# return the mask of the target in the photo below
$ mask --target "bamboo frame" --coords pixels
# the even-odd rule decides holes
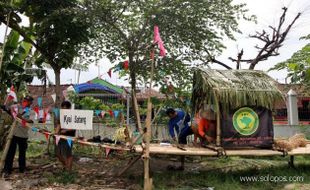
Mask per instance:
[[[221,146],[221,133],[220,118],[220,110],[218,98],[214,90],[213,89],[213,94],[216,108],[217,112],[216,113],[216,119],[217,117],[216,122],[216,146]]]
[[[14,121],[11,128],[7,138],[7,140],[4,151],[3,152],[0,163],[0,167],[1,171],[3,169],[5,160],[8,153],[9,148],[11,144],[12,139],[14,134],[14,129],[15,131],[17,121],[15,119]]]
[[[154,74],[154,58],[151,63],[151,70],[150,85],[148,99],[147,109],[146,128],[146,132],[144,135],[145,142],[145,146],[144,153],[142,157],[144,162],[144,190],[151,190],[152,188],[152,180],[150,177],[150,148],[151,134],[152,112],[152,108],[151,95],[152,85]]]

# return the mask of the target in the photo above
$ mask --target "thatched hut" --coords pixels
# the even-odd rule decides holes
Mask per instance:
[[[194,75],[192,101],[194,111],[198,112],[205,105],[213,106],[216,111],[217,124],[216,129],[216,144],[219,145],[223,144],[224,133],[229,132],[232,134],[237,128],[241,130],[240,134],[234,133],[234,136],[238,136],[238,138],[253,140],[253,135],[259,135],[260,130],[256,131],[252,131],[253,133],[247,136],[245,127],[252,128],[254,124],[258,128],[266,127],[260,125],[268,125],[269,128],[273,128],[272,123],[272,116],[271,111],[276,101],[283,100],[283,97],[281,93],[278,89],[274,80],[265,73],[261,71],[245,70],[215,70],[198,68],[195,72]],[[239,127],[238,125],[238,121],[233,120],[238,109],[247,107],[249,111],[239,110],[238,114],[242,112],[244,116],[248,111],[250,115],[246,118],[240,118]],[[247,126],[240,123],[243,119],[245,120],[251,118],[254,120],[254,116],[258,119],[257,123],[251,123]],[[267,118],[264,122],[260,121],[262,119],[260,113],[267,110]],[[269,129],[269,134],[266,136],[272,136],[272,140],[268,142],[273,141],[273,129]],[[226,139],[231,140],[233,137]]]

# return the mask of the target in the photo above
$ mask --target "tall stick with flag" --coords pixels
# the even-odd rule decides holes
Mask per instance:
[[[147,109],[146,128],[147,130],[145,138],[145,144],[146,142],[144,157],[144,189],[147,190],[152,189],[152,181],[149,174],[150,170],[149,171],[150,159],[150,150],[151,132],[152,108],[151,97],[152,85],[154,74],[154,61],[155,63],[154,54],[154,47],[151,53],[151,60],[152,58],[151,65],[151,74],[149,91]],[[160,50],[160,56],[164,57],[166,54],[166,50],[164,46],[164,44],[160,36],[158,26],[154,26],[154,39],[153,44],[155,48],[156,43],[157,44]]]

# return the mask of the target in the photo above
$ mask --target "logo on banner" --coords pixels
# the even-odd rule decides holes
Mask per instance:
[[[259,118],[255,111],[252,109],[248,107],[243,107],[236,111],[233,116],[233,125],[235,130],[242,135],[247,136],[254,134],[257,130],[259,125]]]

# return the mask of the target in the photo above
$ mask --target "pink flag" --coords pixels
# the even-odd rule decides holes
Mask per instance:
[[[11,108],[11,112],[13,117],[16,118],[16,117],[18,113],[18,105],[14,104],[16,105],[12,105]]]
[[[108,69],[110,70],[107,72],[110,78],[111,78],[112,74],[112,69]]]
[[[46,139],[48,142],[49,136],[49,134],[48,133],[44,133]]]
[[[111,149],[110,148],[106,148],[105,150],[106,154],[106,157],[107,159],[110,152]]]
[[[166,53],[166,48],[165,50],[164,44],[161,38],[159,33],[159,29],[158,26],[155,25],[154,28],[154,42],[152,43],[157,44],[158,44],[158,46],[160,50],[160,56],[165,57]]]
[[[60,136],[56,135],[55,136],[55,141],[56,145],[58,145],[60,138]]]
[[[101,111],[101,117],[103,118],[105,115],[105,111]]]
[[[10,89],[10,90],[4,104],[7,104],[9,102],[7,101],[11,101],[14,100],[12,101],[17,102],[17,98],[14,87],[13,85]]]

